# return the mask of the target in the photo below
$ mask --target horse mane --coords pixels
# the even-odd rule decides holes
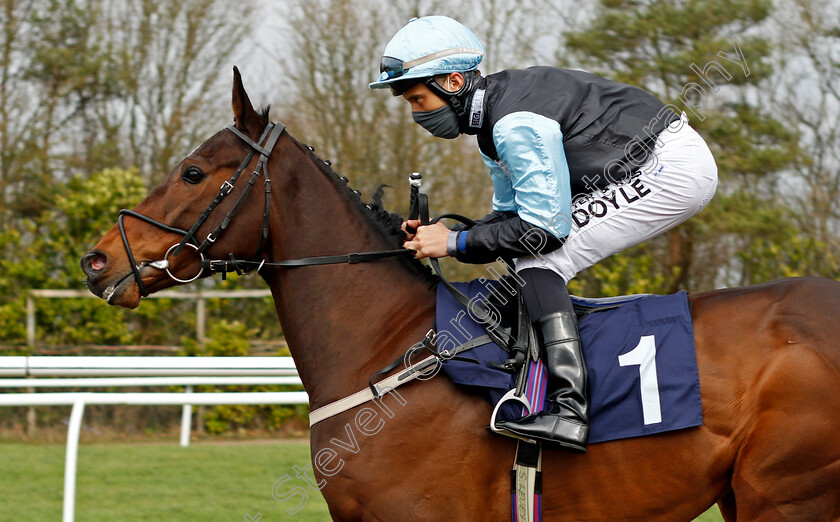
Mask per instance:
[[[347,179],[342,177],[331,168],[331,163],[322,159],[314,152],[314,148],[298,141],[290,135],[292,140],[335,185],[340,195],[347,201],[361,214],[374,230],[380,233],[389,247],[393,249],[402,248],[402,241],[405,236],[400,227],[403,219],[398,213],[390,212],[386,210],[381,199],[384,194],[384,189],[391,187],[383,184],[379,185],[374,193],[370,202],[366,203],[362,200],[360,191],[352,188]],[[430,268],[421,261],[409,256],[403,256],[399,259],[414,273],[421,277],[432,287],[438,283],[438,277],[432,273]],[[259,114],[269,122],[268,116],[270,106],[260,107]]]
[[[347,180],[343,178],[331,168],[330,163],[317,156],[312,147],[299,143],[310,156],[323,173],[327,175],[337,188],[340,194],[355,207],[371,226],[383,236],[388,246],[393,249],[402,248],[402,243],[405,235],[401,228],[403,218],[397,213],[386,210],[381,199],[388,185],[380,184],[372,196],[370,202],[363,202],[361,191],[353,189]],[[437,285],[438,279],[427,265],[411,256],[404,256],[400,258],[410,270],[423,278],[430,285]]]

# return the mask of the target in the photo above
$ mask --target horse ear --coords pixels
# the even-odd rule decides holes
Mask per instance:
[[[248,131],[249,127],[253,130],[258,130],[262,125],[261,119],[254,109],[244,88],[239,70],[235,65],[233,69],[234,77],[232,95],[232,107],[234,115],[236,127],[243,131]]]

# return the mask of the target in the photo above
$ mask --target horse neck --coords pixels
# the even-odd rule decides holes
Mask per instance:
[[[392,258],[367,263],[270,269],[264,271],[286,339],[313,408],[353,393],[365,386],[371,374],[385,366],[419,340],[431,328],[434,309],[434,293],[428,280],[411,268],[406,260]],[[283,188],[274,192],[268,261],[314,256],[393,249],[382,232],[343,182],[333,173],[319,166],[315,157],[293,140],[283,140],[281,153],[272,166],[274,183]]]

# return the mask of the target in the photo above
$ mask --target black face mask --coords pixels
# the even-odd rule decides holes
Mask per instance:
[[[459,120],[457,114],[451,106],[448,104],[436,110],[415,112],[412,113],[414,121],[430,132],[434,136],[447,139],[453,139],[459,136],[460,132]]]

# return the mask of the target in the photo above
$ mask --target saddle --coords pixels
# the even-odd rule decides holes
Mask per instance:
[[[487,315],[492,317],[492,325],[482,324],[488,331],[487,336],[510,354],[510,358],[502,363],[490,362],[491,366],[513,373],[518,373],[529,359],[535,361],[539,359],[540,347],[533,324],[525,306],[516,276],[508,275],[497,280],[482,283],[488,291],[486,299],[480,304],[489,311]],[[613,297],[591,298],[571,296],[574,311],[579,322],[592,313],[609,311],[626,304],[650,297],[653,294],[634,294]],[[480,339],[461,346],[457,353],[471,349]],[[453,295],[455,299],[463,304],[463,298]],[[478,301],[473,298],[468,301],[478,306]],[[495,324],[495,328],[487,328]]]
[[[670,295],[643,294],[596,299],[572,298],[578,317],[584,357],[589,371],[590,417],[590,444],[611,440],[650,434],[702,424],[692,320],[687,294],[681,292]],[[471,313],[440,284],[438,290],[436,319],[432,339],[443,373],[456,384],[483,398],[493,406],[500,419],[518,418],[534,409],[538,411],[544,407],[544,368],[539,358],[540,348],[520,298],[504,291],[513,284],[503,278],[496,281],[475,281],[451,284],[470,302],[482,300],[487,314],[497,320],[496,336],[506,345],[492,341],[479,320],[481,313]]]

